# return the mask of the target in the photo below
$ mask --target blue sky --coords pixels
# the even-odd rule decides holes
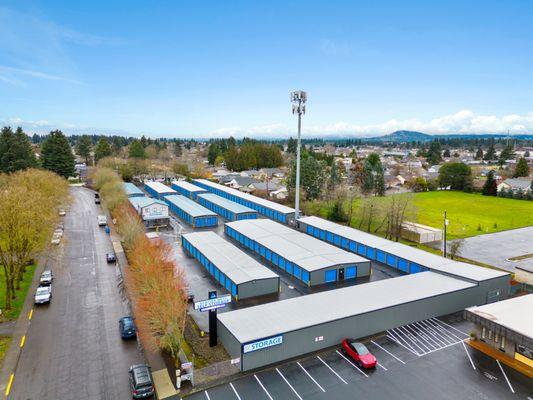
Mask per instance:
[[[0,124],[22,125],[29,131],[43,132],[58,127],[68,133],[103,132],[158,136],[208,137],[229,135],[284,136],[294,133],[295,119],[290,112],[289,91],[303,88],[309,92],[308,114],[304,118],[304,133],[310,136],[343,135],[364,136],[387,133],[397,129],[416,129],[431,133],[533,132],[533,1],[332,1],[100,1],[72,2],[48,0],[0,2]]]

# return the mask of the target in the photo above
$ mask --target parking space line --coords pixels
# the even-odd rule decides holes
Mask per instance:
[[[398,331],[403,332],[406,337],[407,338],[412,341],[415,346],[416,346],[424,353],[427,351],[431,351],[432,349],[427,345],[419,338],[418,337],[413,335],[406,327],[402,326],[398,328]],[[427,350],[425,350],[420,346],[422,346]],[[420,343],[420,345],[417,344]]]
[[[277,367],[276,370],[278,373],[290,388],[294,393],[300,400],[303,400],[301,396],[299,394],[289,382]]]
[[[399,358],[381,346],[372,340],[371,339],[371,343],[372,343],[385,352],[390,355],[397,360],[403,364],[405,364],[406,363]]]
[[[467,337],[469,337],[469,335],[461,330],[460,330],[456,328],[451,325],[448,324],[443,321],[442,321],[437,318],[432,318],[443,324],[461,333]]]
[[[418,356],[422,355],[418,353],[404,338],[396,337],[397,333],[391,331],[387,331],[387,337],[396,343],[400,345],[412,353]],[[405,344],[405,345],[400,342],[401,339]]]
[[[426,329],[434,333],[436,337],[440,337],[439,338],[442,343],[448,344],[451,343],[456,340],[448,334],[444,332],[441,331],[431,324],[430,324],[428,320],[423,320],[425,321],[420,321],[420,324],[426,327]]]
[[[233,382],[229,382],[229,384],[236,396],[238,400],[242,400],[241,399],[233,384],[231,383]]]
[[[410,336],[401,330],[399,329],[403,327],[399,327],[398,326],[397,331],[393,329],[395,334],[397,335],[399,339],[401,338],[406,344],[408,339],[411,342],[408,344],[412,344],[411,343],[419,349],[422,354],[426,352],[423,348],[416,343]]]
[[[391,336],[390,337],[388,333],[386,337],[390,340],[390,341],[395,343],[395,344],[399,345],[411,353],[419,357],[422,356],[419,354],[415,351],[414,350],[407,347],[398,341],[395,337]]]
[[[342,354],[337,350],[336,349],[336,353],[339,355],[351,365],[362,374],[366,377],[368,377],[368,375],[357,366],[351,361]]]
[[[206,389],[204,392],[207,399],[207,400],[211,400],[209,395]]]
[[[496,359],[496,361],[503,375],[504,376],[507,383],[512,393],[516,393],[515,392],[507,376],[504,371],[502,366],[499,360]]]
[[[431,319],[427,321],[429,322],[435,326],[436,328],[437,329],[445,334],[450,337],[451,337],[455,338],[452,340],[462,340],[462,338],[456,335],[456,334],[449,330],[438,322],[433,320],[434,319]]]
[[[378,362],[376,362],[377,365],[383,369],[383,370],[388,371],[388,369]]]
[[[297,363],[300,367],[308,376],[324,393],[325,391],[325,390],[311,375],[300,363],[301,362],[297,362]]]
[[[262,383],[257,376],[257,375],[254,374],[254,376],[257,381],[261,387],[267,395],[268,396],[270,400],[273,400],[272,396],[270,394],[266,389]]]
[[[450,344],[447,341],[443,340],[442,335],[440,336],[432,329],[429,328],[418,322],[413,323],[420,329],[424,331],[428,335],[430,335],[435,342],[435,343],[439,343],[439,346]]]
[[[428,343],[429,346],[424,346],[427,347],[429,351],[430,350],[432,350],[428,347],[430,346],[434,349],[438,348],[435,344],[430,341],[428,336],[422,331],[420,329],[416,330],[413,324],[408,324],[410,325],[405,326],[406,330],[411,330],[415,336],[416,340],[420,340],[421,343],[425,345],[424,341]]]
[[[327,364],[321,357],[317,355],[317,358],[332,372],[345,384],[348,384],[337,372],[332,369],[332,367]]]
[[[462,343],[463,347],[474,370],[476,370],[476,368],[470,355],[468,351],[464,342],[464,340]]]

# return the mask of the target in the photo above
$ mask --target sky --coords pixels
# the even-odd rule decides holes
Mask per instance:
[[[289,92],[298,88],[308,92],[307,114],[303,117],[303,134],[310,137],[345,136],[375,136],[401,129],[416,130],[431,134],[460,133],[533,133],[533,2],[516,0],[496,1],[311,1],[110,1],[0,1],[0,125],[22,126],[28,132],[44,133],[57,128],[68,134],[93,133],[144,135],[155,137],[225,137],[230,135],[272,138],[295,136],[296,119],[291,112]]]

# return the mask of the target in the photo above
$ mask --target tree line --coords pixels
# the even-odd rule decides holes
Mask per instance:
[[[232,136],[228,139],[224,139],[212,140],[209,145],[207,154],[208,162],[212,165],[220,165],[224,163],[228,169],[235,171],[241,171],[250,169],[254,169],[278,167],[284,164],[280,146],[275,144],[262,142],[246,138],[238,142]]]

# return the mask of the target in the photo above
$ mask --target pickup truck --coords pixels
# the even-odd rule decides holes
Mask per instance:
[[[104,215],[98,215],[98,225],[101,226],[106,226],[107,224],[107,217]]]

